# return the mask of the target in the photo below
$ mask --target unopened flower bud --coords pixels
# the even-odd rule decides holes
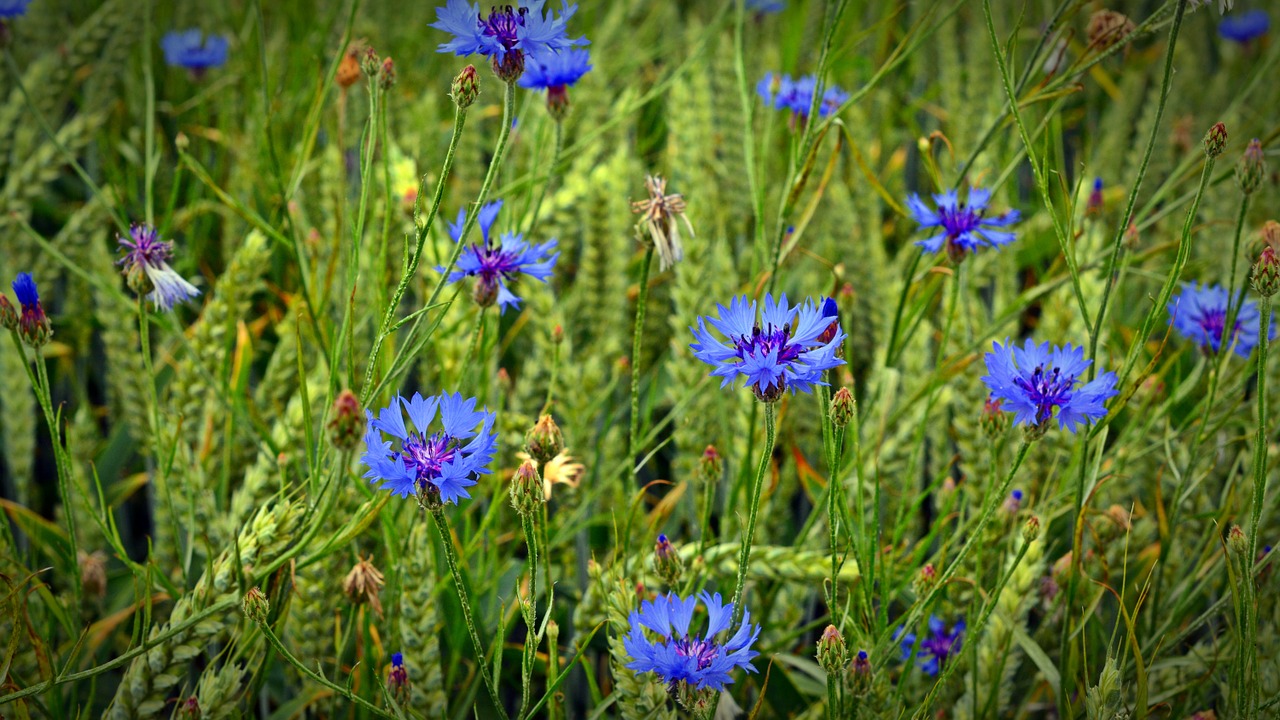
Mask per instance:
[[[817,659],[820,666],[831,676],[836,676],[844,666],[846,661],[846,649],[845,642],[839,630],[833,625],[828,625],[824,631],[817,645]]]
[[[374,78],[379,74],[381,66],[381,61],[372,47],[367,47],[364,51],[361,60],[361,70],[368,78]]]
[[[362,73],[358,50],[351,48],[344,55],[340,62],[335,76],[335,80],[342,89],[345,90],[355,84],[359,79]]]
[[[1238,555],[1243,556],[1248,552],[1248,541],[1246,536],[1242,529],[1237,525],[1232,525],[1228,532],[1227,539],[1227,544],[1230,550]]]
[[[367,604],[381,617],[382,608],[379,596],[380,591],[384,584],[384,575],[372,564],[371,559],[361,558],[352,568],[344,580],[342,586],[344,594],[353,605]]]
[[[723,464],[721,456],[713,445],[708,445],[704,451],[698,463],[698,477],[705,485],[714,485],[721,479],[723,471]]]
[[[660,534],[656,540],[653,565],[655,573],[670,587],[676,586],[682,575],[684,568],[683,560],[665,534]]]
[[[851,669],[851,690],[856,695],[864,695],[870,691],[872,682],[872,670],[868,652],[860,649],[854,656]]]
[[[1097,217],[1101,215],[1104,203],[1103,192],[1103,182],[1100,177],[1096,177],[1086,205],[1085,214],[1086,217]]]
[[[451,89],[451,96],[457,107],[463,109],[470,107],[474,103],[480,92],[479,83],[476,68],[472,65],[466,65],[453,81]]]
[[[1266,245],[1252,268],[1251,279],[1254,289],[1261,295],[1268,298],[1276,294],[1280,287],[1280,258],[1271,245]]]
[[[843,429],[851,422],[855,409],[856,401],[847,387],[840,387],[832,397],[830,411],[832,421],[837,429]]]
[[[327,427],[329,431],[329,438],[334,447],[340,450],[352,450],[360,444],[362,434],[365,428],[365,420],[361,414],[359,402],[354,393],[349,389],[343,389],[334,401],[330,420]]]
[[[12,331],[18,329],[19,320],[19,316],[17,311],[4,294],[0,294],[0,326]]]
[[[1221,156],[1225,150],[1228,137],[1227,130],[1225,126],[1222,122],[1218,122],[1209,130],[1204,139],[1204,148],[1207,156],[1213,160]]]
[[[394,652],[391,657],[391,666],[388,671],[387,682],[388,687],[396,697],[402,701],[407,700],[409,696],[409,679],[402,652]]]
[[[378,80],[380,89],[386,91],[395,85],[396,78],[395,66],[391,56],[383,59],[378,76]]]
[[[78,549],[77,557],[81,575],[81,586],[86,598],[96,602],[102,600],[105,596],[107,588],[107,581],[105,569],[107,557],[102,551],[96,551],[90,554]]]
[[[531,516],[545,499],[542,483],[535,463],[532,459],[523,461],[513,475],[509,493],[512,506],[521,517]]]
[[[1264,158],[1260,141],[1256,138],[1251,140],[1236,166],[1236,179],[1240,188],[1246,195],[1251,194],[1260,186],[1267,173],[1267,165]]]
[[[564,449],[564,439],[563,434],[551,415],[547,414],[540,417],[535,425],[525,436],[525,451],[534,459],[543,464],[547,463]]]
[[[922,596],[931,590],[937,581],[937,571],[932,563],[925,565],[920,571],[913,583],[913,588],[917,594]]]
[[[980,416],[980,426],[989,440],[995,441],[1005,433],[1009,426],[1009,418],[1002,408],[1002,400],[989,396],[986,400]]]
[[[1003,511],[1011,515],[1017,514],[1021,507],[1024,496],[1023,490],[1015,489],[1006,497],[1002,507]]]
[[[202,711],[196,697],[189,697],[179,703],[175,717],[181,720],[201,720],[202,716]]]
[[[245,616],[255,623],[261,624],[266,622],[269,611],[269,602],[267,598],[258,587],[253,587],[244,595],[242,603],[242,610]]]
[[[1041,522],[1037,516],[1031,515],[1023,526],[1022,536],[1025,543],[1029,544],[1038,539],[1041,531]]]
[[[552,327],[551,338],[553,345],[560,345],[564,339],[564,331],[562,325],[558,323]]]
[[[567,86],[562,85],[547,88],[547,110],[552,119],[557,122],[561,122],[568,114],[570,104],[567,90]]]

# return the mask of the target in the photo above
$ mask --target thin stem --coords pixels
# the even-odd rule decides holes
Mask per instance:
[[[538,644],[536,609],[536,595],[538,563],[538,534],[534,526],[534,514],[522,514],[521,518],[524,535],[529,554],[528,563],[530,577],[528,596],[527,600],[521,600],[522,613],[527,629],[523,650],[522,668],[521,707],[519,717],[524,717],[529,706],[533,666]],[[540,486],[534,491],[541,492]]]
[[[532,208],[530,220],[526,234],[531,236],[539,218],[540,209],[546,196],[556,180],[556,172],[563,149],[563,121],[556,120],[554,133],[555,139],[554,150],[552,158],[551,168],[546,182],[542,185],[535,203]]]
[[[268,622],[263,621],[259,623],[260,630],[269,643],[286,661],[308,677],[380,717],[393,719],[397,717],[385,711],[344,687],[333,682],[308,667],[289,651],[285,647],[271,628]]]
[[[633,481],[638,477],[638,468],[635,462],[637,451],[640,415],[639,408],[639,391],[640,375],[639,368],[643,328],[646,309],[648,289],[648,279],[655,247],[650,246],[646,251],[642,262],[633,334],[633,343],[631,359],[630,406],[630,418],[628,440],[629,473]]]
[[[490,673],[483,645],[479,637],[465,584],[458,563],[457,555],[448,522],[443,513],[443,505],[431,509],[432,517],[439,531],[447,562],[453,579],[464,618],[476,655],[479,672],[500,717],[507,720],[508,716],[503,706],[495,683]]]
[[[1258,635],[1258,617],[1255,588],[1258,536],[1267,487],[1268,408],[1266,383],[1271,307],[1271,296],[1264,295],[1259,300],[1260,317],[1257,369],[1257,427],[1253,460],[1254,480],[1253,504],[1248,535],[1248,551],[1241,563],[1243,574],[1241,581],[1246,590],[1245,656],[1244,671],[1247,694],[1244,700],[1244,717],[1250,719],[1258,717],[1259,658],[1256,642]]]
[[[741,620],[745,607],[743,595],[764,481],[771,464],[772,455],[776,439],[776,402],[764,402],[766,437],[752,490],[747,522],[744,532],[740,549],[736,584],[732,602],[734,606],[732,626],[736,626]]]

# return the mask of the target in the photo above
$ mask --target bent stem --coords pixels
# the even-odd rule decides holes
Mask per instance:
[[[769,468],[776,439],[776,402],[764,402],[766,437],[752,489],[751,500],[748,513],[747,525],[745,529],[739,555],[737,578],[732,602],[734,606],[731,626],[736,626],[742,619],[744,608],[743,595],[764,480],[766,474]]]
[[[490,673],[485,651],[479,636],[466,589],[458,563],[457,556],[448,522],[444,515],[442,505],[438,505],[430,511],[439,532],[448,565],[453,579],[464,618],[475,653],[480,674],[497,712],[503,720],[509,719],[503,706],[495,683]]]

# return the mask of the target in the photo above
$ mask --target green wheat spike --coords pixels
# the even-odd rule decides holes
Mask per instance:
[[[280,557],[292,540],[303,514],[304,507],[283,501],[260,509],[251,522],[241,530],[238,542],[239,558],[244,564],[239,570],[235,565],[237,557],[235,549],[223,551],[201,576],[194,589],[180,598],[174,606],[167,624],[153,627],[148,637],[154,638],[221,602],[229,605],[226,609],[182,630],[148,650],[129,664],[113,701],[104,716],[104,720],[131,720],[161,716],[172,693],[181,682],[190,661],[203,653],[211,643],[226,641],[240,621],[236,608],[240,592],[236,577],[242,571],[249,586],[264,578],[252,575]]]
[[[232,650],[228,650],[226,659],[219,664],[207,667],[196,680],[194,697],[202,720],[228,720],[245,716],[249,698],[245,696],[246,686],[252,676],[257,673],[265,658],[263,637],[257,629],[251,628],[240,634]]]
[[[624,666],[630,659],[623,645],[622,638],[628,631],[629,626],[628,615],[634,608],[636,600],[634,591],[629,589],[616,567],[605,571],[597,565],[592,567],[595,574],[593,579],[605,601],[606,611],[609,623],[608,641],[614,682],[614,691],[619,697],[617,705],[621,717],[627,720],[639,720],[643,718],[674,720],[678,716],[670,705],[665,688],[648,673],[640,675]]]
[[[441,717],[447,711],[448,697],[444,686],[439,643],[440,621],[436,611],[437,603],[434,597],[436,583],[433,549],[425,523],[416,523],[410,532],[401,579],[400,610],[400,646],[405,654],[411,689],[411,708],[425,717]]]

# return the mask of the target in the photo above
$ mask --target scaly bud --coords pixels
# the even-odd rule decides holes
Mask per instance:
[[[937,582],[937,571],[932,563],[924,565],[913,582],[913,588],[918,596],[923,596],[929,592]]]
[[[1032,515],[1024,525],[1022,532],[1022,536],[1025,543],[1029,544],[1035,541],[1039,537],[1041,530],[1041,522],[1037,516]]]
[[[1002,400],[989,396],[986,400],[980,416],[980,424],[988,440],[995,441],[1005,433],[1009,426],[1009,419],[1007,415],[1002,409]]]
[[[1261,295],[1268,298],[1276,294],[1280,287],[1280,258],[1269,243],[1263,250],[1258,259],[1252,267],[1251,278],[1254,289]]]
[[[343,389],[334,402],[330,420],[327,426],[330,440],[334,447],[340,450],[352,450],[360,444],[362,434],[365,428],[365,421],[362,416],[358,399],[350,389]]]
[[[202,716],[202,711],[196,697],[189,697],[178,704],[176,716],[179,720],[201,720]]]
[[[509,493],[512,506],[521,517],[531,516],[544,501],[544,494],[541,481],[535,462],[530,459],[523,462],[513,474]]]
[[[466,65],[453,81],[451,89],[451,97],[459,109],[466,109],[472,105],[480,93],[479,83],[476,68],[472,65]]]
[[[378,76],[378,81],[380,89],[385,91],[391,88],[396,83],[396,75],[394,63],[391,57],[383,58]]]
[[[541,415],[534,427],[525,435],[525,450],[529,455],[540,463],[546,464],[564,449],[564,436],[551,415]]]
[[[391,657],[391,666],[388,671],[387,686],[402,703],[409,698],[409,679],[402,652],[394,652]]]
[[[1233,524],[1228,532],[1227,539],[1228,546],[1233,553],[1242,556],[1248,552],[1248,541],[1246,536],[1242,529],[1237,525]]]
[[[840,387],[832,397],[830,411],[832,421],[836,428],[842,430],[851,422],[855,409],[856,401],[847,387]]]
[[[0,294],[0,326],[12,331],[16,331],[19,323],[19,316],[17,311],[13,306],[5,295]]]
[[[683,561],[674,547],[665,534],[660,534],[656,540],[653,565],[655,573],[664,580],[669,587],[675,587],[679,581],[684,569]]]
[[[1260,141],[1256,138],[1251,140],[1236,166],[1236,179],[1241,191],[1247,195],[1251,194],[1257,190],[1267,173],[1267,165],[1264,158]]]
[[[708,445],[699,461],[697,471],[699,479],[706,485],[712,485],[718,483],[722,476],[723,470],[722,459],[716,448],[712,445]]]
[[[375,78],[379,73],[381,66],[381,61],[372,47],[367,47],[364,51],[361,60],[361,68],[363,73],[370,78]]]
[[[844,666],[846,659],[846,649],[845,642],[839,630],[833,625],[828,625],[824,631],[817,645],[817,659],[820,666],[831,676],[836,676]]]
[[[261,624],[266,623],[269,610],[269,601],[258,587],[252,587],[244,596],[242,603],[242,611],[247,618],[256,623]]]
[[[1206,155],[1211,159],[1215,159],[1221,156],[1225,150],[1228,137],[1227,130],[1225,126],[1222,122],[1218,122],[1209,130],[1204,139],[1204,147]]]

